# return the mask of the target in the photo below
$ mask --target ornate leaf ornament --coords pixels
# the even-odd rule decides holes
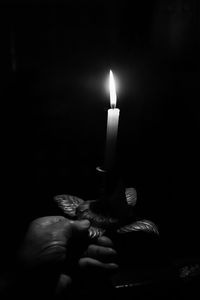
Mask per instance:
[[[54,197],[54,199],[62,210],[65,215],[70,218],[82,219],[84,218],[89,220],[91,224],[89,231],[89,236],[92,238],[99,237],[103,235],[105,231],[109,228],[115,228],[117,233],[122,234],[131,232],[136,231],[143,231],[154,234],[159,235],[158,227],[151,221],[146,219],[134,221],[134,220],[130,223],[122,226],[119,220],[110,216],[99,213],[94,212],[90,207],[91,203],[97,202],[96,200],[90,201],[85,201],[78,197],[72,195],[62,194],[63,195],[58,195]],[[135,189],[131,187],[132,188],[126,188],[125,192],[125,196],[127,203],[127,207],[129,207],[129,212],[132,212],[137,201],[137,193]],[[121,203],[119,198],[119,203],[116,202],[116,206],[120,207]]]
[[[82,199],[72,195],[62,194],[63,195],[58,195],[54,197],[55,202],[56,201],[58,205],[67,216],[72,217],[76,217],[76,210],[79,205],[84,203],[84,199],[83,201]]]
[[[126,198],[128,205],[135,206],[137,201],[137,194],[136,189],[132,188],[127,188],[125,192],[126,196]]]
[[[118,233],[126,233],[134,231],[144,231],[152,233],[152,232],[159,235],[159,232],[157,227],[152,221],[143,219],[145,220],[140,220],[127,225],[122,227],[117,230]]]
[[[95,227],[91,226],[90,225],[89,232],[89,236],[90,238],[94,238],[99,237],[103,235],[105,231],[105,229]]]

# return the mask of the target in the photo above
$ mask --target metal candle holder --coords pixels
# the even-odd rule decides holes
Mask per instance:
[[[135,214],[135,207],[137,200],[137,192],[133,187],[125,188],[123,182],[118,175],[118,171],[114,170],[108,172],[98,167],[96,170],[99,178],[99,185],[100,189],[98,198],[94,200],[84,200],[76,196],[64,194],[55,196],[54,199],[65,215],[69,218],[80,220],[81,219],[87,219],[90,221],[91,225],[89,229],[89,237],[94,238],[102,236],[103,234],[112,235],[112,234],[121,235],[138,231],[159,235],[159,232],[157,227],[152,221],[144,219],[138,219]]]

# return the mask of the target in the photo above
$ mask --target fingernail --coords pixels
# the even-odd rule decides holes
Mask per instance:
[[[110,268],[114,269],[118,269],[120,267],[116,264],[114,263],[110,263],[108,264]]]
[[[86,219],[84,220],[80,220],[81,226],[87,228],[91,227],[90,226],[90,221]]]
[[[107,251],[111,254],[116,255],[118,253],[112,248],[107,248]]]

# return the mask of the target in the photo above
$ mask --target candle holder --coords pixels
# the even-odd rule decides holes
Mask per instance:
[[[84,201],[84,200],[75,196],[64,194],[55,196],[54,199],[63,212],[65,216],[74,220],[88,219],[91,225],[89,229],[89,239],[95,239],[103,235],[110,237],[113,242],[118,255],[118,263],[120,267],[120,272],[115,277],[111,277],[108,281],[104,282],[103,278],[94,278],[90,277],[85,282],[82,277],[78,279],[78,290],[87,295],[88,300],[92,294],[92,300],[94,294],[98,288],[99,284],[107,289],[115,289],[119,284],[124,287],[127,285],[123,278],[123,273],[127,277],[132,277],[133,270],[136,270],[138,264],[143,265],[148,265],[154,263],[158,256],[158,251],[157,242],[159,239],[159,232],[157,227],[152,221],[141,218],[137,216],[135,208],[137,200],[137,193],[134,187],[126,188],[116,169],[112,169],[112,171],[106,171],[98,167],[96,169],[99,189],[97,199]]]
[[[122,179],[118,176],[118,172],[115,168],[110,171],[106,171],[99,167],[96,168],[99,185],[99,195],[97,199],[84,201],[84,200],[76,196],[63,194],[55,196],[54,199],[63,212],[68,218],[75,219],[87,219],[90,221],[91,225],[89,229],[89,238],[98,238],[104,234],[111,236],[121,235],[134,232],[139,231],[156,235],[160,235],[157,226],[152,221],[136,217],[135,208],[134,210],[137,200],[137,193],[134,187],[125,188]]]

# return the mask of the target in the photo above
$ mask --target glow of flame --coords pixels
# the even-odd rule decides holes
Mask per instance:
[[[115,82],[113,74],[114,73],[110,70],[109,82],[110,98],[110,102],[111,108],[115,108],[116,106],[116,102],[117,98],[116,93]]]

